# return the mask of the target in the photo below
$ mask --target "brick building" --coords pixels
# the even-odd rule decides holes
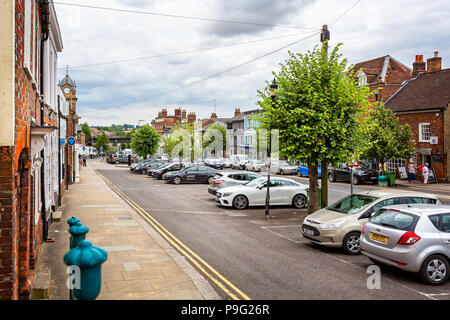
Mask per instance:
[[[67,125],[66,134],[67,138],[71,137],[78,138],[80,134],[77,132],[81,132],[81,125],[78,129],[79,116],[77,114],[77,110],[76,106],[78,101],[76,89],[77,88],[76,83],[69,75],[67,69],[65,77],[57,84],[62,90],[65,99],[68,104]],[[78,139],[77,143],[73,146],[66,144],[65,146],[66,162],[66,169],[67,180],[69,184],[80,181],[78,172],[79,168],[79,160],[78,162],[80,140]]]
[[[195,113],[187,113],[185,109],[181,109],[181,107],[175,109],[173,115],[169,115],[165,108],[158,112],[158,116],[151,122],[152,127],[154,128],[156,132],[162,135],[166,134],[171,131],[171,127],[177,123],[193,123],[196,121],[196,117]]]
[[[368,85],[372,93],[371,100],[372,102],[379,101],[385,101],[400,88],[404,81],[412,78],[412,70],[400,62],[389,55],[386,56],[380,57],[355,64],[354,69],[360,81],[360,85]]]
[[[53,180],[59,167],[55,167],[51,157],[58,139],[55,133],[58,120],[56,77],[57,53],[62,51],[62,42],[54,6],[47,0],[16,0],[12,1],[0,1],[0,172],[0,299],[29,299],[36,261],[41,243],[46,237],[46,232],[52,211],[56,205]]]
[[[423,60],[423,56],[418,55],[413,65],[413,70],[414,78],[404,83],[400,89],[386,101],[386,106],[395,112],[396,115],[400,120],[401,125],[407,123],[410,127],[413,134],[412,141],[416,146],[416,153],[413,157],[413,161],[417,164],[423,164],[428,163],[434,170],[438,179],[442,181],[450,181],[449,156],[450,158],[450,113],[449,109],[450,101],[450,69],[442,69],[442,59],[436,51],[434,57],[428,59],[426,63]],[[407,164],[410,159],[406,159]]]

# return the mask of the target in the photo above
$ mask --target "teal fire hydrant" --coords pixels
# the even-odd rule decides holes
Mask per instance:
[[[101,266],[107,259],[107,252],[101,248],[93,246],[91,242],[87,240],[81,240],[76,248],[70,250],[64,257],[64,263],[70,267],[71,273],[69,281],[73,286],[73,295],[76,300],[95,300],[99,294],[101,289]]]
[[[85,226],[82,225],[81,222],[77,222],[76,224],[72,225],[69,229],[69,233],[71,234],[70,243],[70,247],[71,249],[76,248],[78,244],[86,238],[86,234],[89,232],[89,228]]]

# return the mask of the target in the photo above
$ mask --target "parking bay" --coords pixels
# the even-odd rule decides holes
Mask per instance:
[[[264,207],[250,208],[243,211],[219,207],[208,192],[206,184],[193,184],[173,185],[141,175],[133,174],[126,168],[120,168],[106,165],[98,170],[124,193],[152,215],[157,221],[252,299],[450,299],[450,282],[436,288],[422,284],[415,275],[392,268],[381,266],[381,289],[367,289],[367,280],[370,275],[366,271],[371,262],[362,255],[348,256],[335,249],[318,247],[301,238],[299,226],[306,215],[306,210],[289,207],[272,207],[270,211],[273,218],[269,221],[264,220]],[[330,203],[348,194],[350,186],[341,184],[331,184],[330,189]],[[228,296],[215,286],[218,293],[226,299]],[[357,186],[363,190],[370,189],[370,186]],[[308,180],[300,179],[304,184]]]

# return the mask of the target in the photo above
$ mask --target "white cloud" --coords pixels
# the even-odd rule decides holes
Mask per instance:
[[[284,62],[288,55],[286,49],[235,70],[188,87],[162,94],[167,91],[206,77],[262,55],[306,36],[296,36],[200,52],[71,70],[70,74],[77,83],[78,95],[78,113],[91,125],[108,125],[114,123],[135,123],[142,118],[150,122],[161,107],[169,107],[169,112],[182,103],[189,112],[196,112],[199,118],[209,116],[214,110],[213,98],[216,100],[217,112],[220,117],[231,117],[236,106],[243,110],[255,108],[257,93],[272,77],[272,71],[279,71],[279,63]],[[443,67],[448,67],[450,59],[450,2],[445,0],[426,2],[415,0],[382,0],[375,2],[363,0],[334,25],[329,25],[352,4],[354,0],[279,1],[251,0],[226,2],[219,0],[160,0],[156,1],[132,0],[76,0],[78,4],[110,7],[180,15],[231,20],[241,20],[269,24],[296,25],[320,29],[323,24],[328,24],[331,31],[331,47],[342,41],[342,53],[353,63],[389,54],[411,67],[415,54],[423,54],[425,58],[431,57],[437,49],[443,58]],[[300,30],[219,23],[108,11],[56,5],[65,48],[59,58],[60,67],[64,69],[65,65],[77,66],[115,60],[128,59],[245,41],[275,37],[312,30]],[[310,39],[292,46],[290,50],[296,52],[305,52],[319,44],[319,34]],[[64,70],[60,71],[60,78],[64,76]]]

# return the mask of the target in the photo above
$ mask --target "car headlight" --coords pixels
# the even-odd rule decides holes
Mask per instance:
[[[336,229],[340,228],[341,225],[345,223],[345,220],[341,219],[343,220],[338,220],[326,223],[320,224],[319,227],[324,230],[329,230]]]
[[[232,195],[234,193],[230,192],[227,192],[223,194],[223,197],[227,197]]]

